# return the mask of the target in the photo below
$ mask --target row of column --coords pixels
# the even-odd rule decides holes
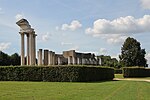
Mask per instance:
[[[44,57],[43,57],[42,49],[39,49],[39,51],[38,51],[38,65],[55,65],[56,64],[56,61],[55,61],[55,52],[49,51],[49,50],[44,50]],[[43,59],[44,58],[44,59]]]
[[[77,65],[75,64],[82,65],[101,65],[101,59],[99,58],[95,59],[97,60],[93,59],[89,58],[90,59],[76,57],[70,56],[68,56],[68,65],[72,65],[70,64]]]
[[[36,36],[36,35],[34,31],[33,31],[29,33],[21,32],[20,31],[21,39],[21,65],[31,65],[35,65],[36,63],[36,38],[35,40]],[[26,57],[26,61],[25,60],[25,45],[24,41],[26,39],[24,39],[26,34],[27,38],[27,50]],[[26,64],[24,63],[26,62],[27,63]]]

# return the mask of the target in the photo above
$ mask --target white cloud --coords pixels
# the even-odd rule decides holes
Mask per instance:
[[[143,9],[150,9],[150,0],[139,0],[141,1],[141,5]]]
[[[107,52],[106,48],[100,48],[100,52],[99,50],[100,55],[106,55],[107,53]]]
[[[101,34],[126,34],[137,33],[150,32],[150,27],[149,29],[150,23],[150,15],[144,15],[143,18],[136,19],[133,17],[132,16],[122,17],[112,20],[112,21],[104,19],[99,19],[95,21],[92,28],[88,28],[86,29],[86,33],[91,34],[94,36],[99,36]]]
[[[112,21],[104,19],[99,19],[95,21],[92,28],[91,27],[86,29],[85,31],[87,35],[88,34],[89,34],[93,36],[94,37],[100,37],[106,39],[108,43],[114,44],[118,44],[123,43],[126,38],[132,34],[141,33],[150,32],[150,27],[149,29],[150,23],[150,15],[144,15],[142,18],[136,19],[133,17],[132,16],[122,17],[112,20]]]
[[[122,44],[124,42],[127,37],[127,36],[119,34],[110,34],[112,35],[108,35],[105,37],[108,43],[111,44]]]
[[[24,16],[23,14],[18,14],[15,16],[16,20],[17,21],[25,17]]]
[[[8,49],[10,47],[11,43],[7,42],[9,43],[2,42],[1,44],[0,42],[0,51],[2,51]]]
[[[52,35],[52,33],[51,35],[48,31],[46,34],[42,35],[42,40],[44,41],[48,41]]]
[[[78,20],[73,20],[70,25],[68,24],[63,24],[61,28],[61,29],[65,31],[65,30],[69,30],[73,31],[83,26],[82,25]]]
[[[147,62],[150,68],[150,52],[148,52],[145,57],[147,60]]]
[[[55,28],[58,32],[59,28],[57,25]]]

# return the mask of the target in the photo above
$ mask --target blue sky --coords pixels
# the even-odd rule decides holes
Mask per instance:
[[[118,57],[122,44],[127,37],[133,37],[137,39],[141,44],[142,48],[145,48],[147,53],[146,56],[150,64],[150,44],[149,40],[150,38],[150,0],[28,0],[22,1],[24,0],[0,0],[0,50],[1,50],[9,54],[15,53],[16,52],[20,54],[20,42],[19,27],[15,24],[17,20],[22,18],[26,18],[34,29],[37,35],[37,50],[41,48],[43,49],[47,49],[55,51],[58,53],[62,53],[62,51],[67,50],[75,49],[76,51],[83,52],[90,52],[94,53],[98,55],[104,54],[105,55],[110,55],[113,57]]]

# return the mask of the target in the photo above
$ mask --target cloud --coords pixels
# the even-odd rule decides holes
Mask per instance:
[[[110,34],[112,35],[107,35],[104,37],[107,41],[107,43],[112,44],[122,44],[128,36],[123,35],[119,34]]]
[[[101,56],[102,55],[106,55],[107,53],[107,52],[106,48],[100,48],[99,52]]]
[[[136,19],[133,17],[132,16],[122,17],[112,20],[112,21],[104,19],[99,19],[97,20],[93,23],[93,27],[90,27],[85,30],[85,33],[88,34],[92,35],[94,37],[100,37],[106,39],[108,43],[115,44],[119,44],[123,42],[126,38],[132,34],[142,33],[149,32],[150,32],[150,27],[149,29],[150,23],[150,15],[144,15],[142,18]]]
[[[78,20],[74,20],[69,24],[71,25],[67,24],[63,24],[61,28],[61,29],[65,31],[68,30],[74,31],[75,30],[83,26],[82,25]]]
[[[150,0],[139,0],[141,1],[141,5],[143,9],[149,9],[150,11]]]
[[[148,65],[150,66],[150,52],[148,52],[145,57],[147,60]]]
[[[86,29],[86,33],[98,36],[98,35],[103,34],[126,34],[137,33],[150,32],[150,27],[149,29],[150,23],[150,15],[144,15],[142,18],[136,19],[133,17],[132,16],[122,17],[112,20],[112,21],[104,19],[99,19],[94,22],[93,27],[94,28],[88,28]]]
[[[10,47],[11,43],[7,42],[9,43],[2,42],[1,44],[0,42],[0,51],[2,51],[8,49]]]
[[[17,21],[25,17],[24,16],[23,14],[18,14],[15,16],[16,20]]]
[[[42,35],[42,40],[44,41],[48,41],[52,35],[52,33],[51,35],[48,31],[46,34]]]

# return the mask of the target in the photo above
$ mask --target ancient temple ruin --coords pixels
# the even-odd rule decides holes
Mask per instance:
[[[21,65],[25,65],[25,61],[26,63],[26,65],[35,65],[36,63],[36,41],[35,43],[36,39],[35,39],[37,35],[35,33],[34,29],[30,27],[32,26],[29,25],[29,23],[26,19],[22,19],[17,22],[15,23],[20,27],[20,31],[19,33],[21,36]],[[24,44],[25,38],[24,40],[25,36],[26,34],[27,40],[27,47],[26,51],[27,49],[26,62],[25,59],[25,42]]]
[[[62,54],[56,54],[56,53],[52,51],[46,50],[43,51],[42,49],[39,49],[38,54],[38,65],[101,65],[101,60],[100,58],[96,58],[94,54],[88,53],[83,53],[75,52],[75,50],[65,51],[64,50]]]
[[[26,19],[22,19],[15,23],[20,27],[20,32],[19,32],[21,36],[21,65],[37,65],[38,63],[39,67],[41,65],[67,65],[65,64],[70,65],[101,65],[101,60],[100,58],[96,58],[94,54],[88,53],[83,53],[75,52],[75,50],[65,51],[64,50],[62,54],[57,54],[53,51],[39,49],[38,54],[38,59],[36,64],[36,36],[34,29],[32,28],[31,27],[29,23]],[[26,57],[25,54],[25,38],[24,40],[26,34],[27,40],[27,48]]]

